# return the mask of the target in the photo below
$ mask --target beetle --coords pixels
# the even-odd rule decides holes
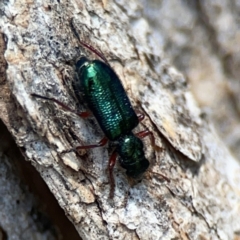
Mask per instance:
[[[82,41],[78,37],[80,44],[97,55],[101,60],[96,59],[90,60],[83,55],[75,64],[77,76],[72,85],[78,101],[81,102],[83,98],[89,109],[96,119],[105,136],[101,141],[96,144],[81,146],[77,146],[75,150],[88,149],[104,146],[109,141],[111,141],[115,147],[109,159],[108,168],[111,188],[110,192],[110,196],[113,196],[114,185],[113,169],[118,155],[120,156],[119,160],[120,164],[126,171],[127,176],[134,179],[138,178],[149,168],[149,162],[146,158],[143,150],[144,146],[140,138],[150,135],[153,138],[152,132],[145,130],[133,135],[133,130],[145,116],[141,114],[136,114],[119,78],[107,61],[103,54],[92,46]],[[32,93],[32,97],[40,98],[54,102],[66,110],[75,113],[79,116],[85,118],[89,116],[90,112],[77,112],[55,98],[46,97],[38,94]]]

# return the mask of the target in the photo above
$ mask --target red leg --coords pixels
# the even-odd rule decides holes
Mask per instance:
[[[136,134],[137,137],[142,138],[143,138],[150,135],[151,139],[151,143],[153,147],[155,144],[155,140],[153,135],[151,131],[147,130],[144,130]],[[140,123],[145,117],[145,115],[141,113],[138,113],[137,116]]]
[[[113,169],[115,165],[117,157],[117,153],[116,150],[114,150],[110,158],[109,159],[108,169],[109,171],[110,187],[110,198],[112,199],[114,195],[115,182],[114,180],[113,173]]]
[[[106,144],[108,141],[109,140],[105,137],[100,140],[102,141],[97,142],[99,143],[88,145],[82,146],[78,146],[74,148],[63,151],[60,153],[62,154],[74,151],[77,151],[83,149],[89,149],[98,147],[102,147],[102,146],[106,145]]]
[[[152,146],[155,146],[155,140],[153,135],[151,131],[147,130],[144,130],[136,134],[137,137],[142,138],[143,138],[150,135],[151,139],[151,142]]]
[[[51,101],[55,102],[57,104],[63,108],[64,110],[69,111],[76,114],[77,115],[83,118],[89,117],[91,114],[88,112],[78,112],[70,108],[69,107],[58,100],[54,98],[51,98],[43,96],[36,94],[32,93],[34,94],[30,94],[34,97],[35,97]]]
[[[79,146],[75,148],[76,150],[85,149],[89,149],[98,147],[102,147],[102,146],[106,145],[106,144],[108,141],[107,137],[105,137],[100,140],[102,141],[100,141],[96,144],[89,145],[83,146]]]

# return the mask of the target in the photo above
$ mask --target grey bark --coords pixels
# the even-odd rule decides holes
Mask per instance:
[[[36,1],[29,4],[1,3],[2,16],[0,20],[1,31],[6,39],[4,58],[7,62],[6,81],[1,90],[1,117],[26,157],[36,168],[83,239],[201,239],[231,239],[239,237],[240,227],[239,214],[240,167],[225,145],[219,138],[209,117],[198,108],[185,77],[171,65],[164,54],[164,50],[178,63],[182,59],[183,70],[193,82],[195,77],[193,66],[187,65],[191,55],[182,49],[198,49],[188,47],[191,42],[187,36],[196,36],[204,40],[202,14],[207,14],[210,7],[196,1],[196,5],[191,5],[187,2],[164,1],[156,5],[154,14],[147,13],[147,9],[152,9],[147,4],[143,10],[137,1],[72,1],[66,2]],[[151,146],[149,139],[144,140],[145,153],[152,165],[139,183],[128,180],[122,168],[117,164],[114,171],[116,185],[113,199],[109,198],[110,185],[107,173],[107,166],[110,148],[106,147],[75,153],[60,154],[64,151],[78,145],[84,145],[99,141],[103,135],[94,118],[84,119],[63,110],[53,103],[31,97],[31,92],[56,98],[74,109],[84,110],[84,103],[76,103],[71,85],[74,80],[75,70],[74,64],[81,54],[96,59],[94,54],[82,48],[69,25],[71,20],[81,40],[101,50],[119,76],[135,108],[146,115],[144,121],[134,130],[137,132],[146,128],[153,132],[156,146]],[[204,59],[212,57],[212,52],[207,52]],[[216,31],[218,25],[211,24],[210,19],[208,23]],[[143,15],[144,10],[149,22]],[[215,54],[216,59],[221,58]]]
[[[9,135],[5,126],[0,121],[0,133],[1,131],[0,139],[1,143],[0,148],[0,181],[1,185],[0,190],[0,240],[25,239],[37,239],[41,240],[44,239],[48,240],[57,238],[52,227],[51,221],[46,217],[42,213],[39,209],[39,205],[34,196],[24,184],[19,180],[20,178],[18,174],[17,168],[21,163],[21,154],[19,150],[15,145],[13,140]],[[25,170],[24,174],[26,174]]]

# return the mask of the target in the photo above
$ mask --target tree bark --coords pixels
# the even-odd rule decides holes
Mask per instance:
[[[0,117],[8,128],[25,157],[36,168],[83,239],[201,239],[233,239],[239,237],[240,227],[239,214],[240,166],[217,135],[208,115],[200,110],[195,102],[186,78],[171,65],[164,55],[163,51],[171,41],[171,37],[181,38],[181,34],[169,35],[164,31],[154,30],[170,21],[167,16],[152,25],[153,32],[142,12],[141,5],[135,1],[93,1],[72,0],[68,2],[56,1],[42,1],[19,3],[9,2],[1,5],[2,16],[0,20],[1,31],[6,40],[1,54],[7,63],[3,68],[6,72],[7,80],[3,80],[1,92],[1,110]],[[135,109],[145,114],[145,118],[133,132],[138,132],[147,128],[153,133],[156,145],[152,147],[150,139],[144,140],[145,153],[151,165],[141,180],[134,182],[127,178],[124,170],[117,164],[114,170],[115,186],[113,199],[109,198],[110,187],[107,168],[112,146],[62,154],[62,152],[76,146],[98,142],[104,136],[94,118],[84,119],[66,111],[52,102],[32,97],[32,93],[55,98],[74,109],[85,111],[85,103],[77,102],[71,84],[75,79],[75,62],[82,55],[94,60],[97,56],[82,46],[78,40],[74,31],[78,34],[80,39],[101,51],[120,78]],[[172,1],[168,1],[167,7],[163,2],[158,9],[169,7],[169,12],[178,16],[175,29],[183,31],[184,21],[190,21],[194,18],[199,19],[198,11],[201,4],[193,12],[194,7],[186,2],[171,5]],[[192,31],[195,32],[194,24],[202,25],[197,21],[192,24]],[[188,42],[182,42],[186,47]],[[182,17],[178,13],[185,13]]]

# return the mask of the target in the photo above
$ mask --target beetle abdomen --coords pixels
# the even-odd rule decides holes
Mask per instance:
[[[101,128],[109,140],[116,140],[122,135],[126,134],[132,131],[139,123],[137,115],[134,111],[126,93],[118,77],[114,71],[106,64],[98,60],[88,61],[80,67],[78,72],[81,83],[82,90],[84,94],[84,98],[90,109],[96,118]]]

